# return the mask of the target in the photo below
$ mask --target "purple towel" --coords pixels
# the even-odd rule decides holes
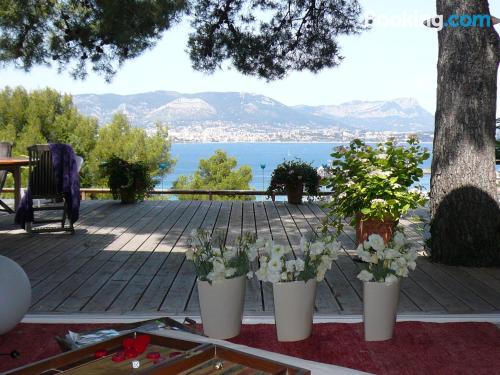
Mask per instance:
[[[68,205],[68,218],[71,223],[75,223],[79,218],[80,196],[80,182],[77,163],[75,154],[71,146],[66,144],[49,144],[50,148],[57,192],[63,194]],[[34,215],[33,216],[32,195],[28,186],[26,193],[23,197],[16,213],[15,222],[25,229],[25,222],[33,221]]]

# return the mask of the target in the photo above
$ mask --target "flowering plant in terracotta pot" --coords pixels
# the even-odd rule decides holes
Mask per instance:
[[[274,309],[278,341],[295,341],[302,340],[310,336],[311,332],[317,282],[322,281],[333,260],[337,257],[341,245],[330,236],[312,241],[301,240],[301,257],[294,258],[291,253],[291,249],[268,241],[258,252],[262,254],[259,259],[260,268],[254,273],[260,281],[267,281],[273,283]]]
[[[329,227],[333,227],[338,231],[342,230],[345,218],[349,219],[350,224],[357,227],[358,243],[364,241],[372,233],[378,233],[383,237],[385,242],[389,241],[399,218],[410,210],[426,204],[426,196],[421,186],[415,185],[423,175],[421,164],[429,158],[429,152],[420,146],[417,138],[408,138],[406,146],[398,146],[395,141],[391,140],[371,146],[360,140],[353,140],[348,147],[338,146],[333,154],[326,185],[333,192],[334,199],[327,203],[329,214],[325,223],[325,231]]]
[[[285,161],[276,167],[272,174],[270,184],[267,191],[268,195],[277,194],[288,194],[288,202],[294,204],[301,204],[304,190],[310,197],[318,194],[321,178],[314,167],[309,163],[304,162],[299,159],[294,160]]]
[[[402,232],[397,231],[390,242],[386,244],[383,238],[377,234],[370,235],[368,239],[359,245],[356,251],[358,256],[365,262],[365,268],[358,274],[358,278],[363,282],[363,313],[364,321],[365,341],[380,341],[392,338],[394,325],[396,321],[400,290],[400,278],[408,277],[410,271],[416,269],[417,252],[407,240]]]
[[[234,247],[225,246],[225,237],[222,232],[217,232],[213,235],[204,229],[192,230],[189,242],[189,248],[186,252],[186,259],[193,262],[198,276],[197,284],[203,328],[206,335],[213,338],[224,339],[230,338],[239,334],[242,320],[245,295],[246,279],[253,276],[249,264],[257,258],[257,249],[254,245],[256,240],[255,236],[247,233],[238,239]]]

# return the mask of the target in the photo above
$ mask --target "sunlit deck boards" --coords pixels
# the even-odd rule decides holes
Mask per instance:
[[[190,230],[201,227],[210,230],[221,230],[227,233],[226,241],[231,245],[242,232],[249,231],[291,247],[298,252],[301,236],[318,228],[324,215],[320,207],[313,204],[294,206],[280,202],[150,201],[134,205],[124,205],[111,201],[84,201],[82,207],[81,218],[76,227],[76,234],[54,233],[28,235],[12,224],[13,216],[0,216],[0,254],[10,257],[23,266],[30,278],[33,289],[33,303],[30,313],[79,313],[130,314],[200,315],[193,267],[184,257]],[[437,265],[421,258],[416,272],[403,282],[400,306],[400,311],[407,313],[458,313],[471,314],[500,312],[500,269],[472,269]],[[356,278],[359,265],[349,257],[354,248],[353,229],[348,227],[341,237],[344,251],[318,289],[316,303],[317,313],[346,315],[362,313],[362,285]],[[248,282],[245,310],[245,315],[258,315],[273,314],[272,288],[254,280]],[[402,220],[411,238],[418,239],[418,223]]]

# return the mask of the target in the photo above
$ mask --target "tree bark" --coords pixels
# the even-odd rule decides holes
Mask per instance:
[[[499,35],[492,27],[448,27],[438,32],[439,43],[437,101],[431,183],[431,256],[434,260],[447,264],[477,266],[489,266],[500,265],[500,211],[497,194],[495,160],[495,126],[497,91],[497,78],[500,50]],[[452,14],[463,15],[490,14],[487,0],[437,0],[437,13],[444,16],[444,21]]]

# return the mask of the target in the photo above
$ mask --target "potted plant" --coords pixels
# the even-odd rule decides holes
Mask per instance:
[[[122,203],[134,203],[138,201],[142,201],[154,187],[156,182],[151,176],[149,168],[147,164],[142,162],[132,163],[115,156],[113,156],[110,160],[100,166],[103,174],[108,177],[108,185],[112,193],[114,199],[120,198]]]
[[[246,277],[252,278],[250,264],[257,256],[257,250],[253,245],[256,240],[254,236],[247,233],[238,239],[236,246],[231,248],[225,246],[223,233],[217,232],[212,236],[210,232],[202,229],[192,230],[189,242],[189,248],[186,253],[186,259],[194,262],[198,278],[197,283],[200,307],[204,333],[210,337],[220,339],[227,339],[238,335],[240,331],[245,297]]]
[[[392,140],[372,146],[366,144],[360,140],[353,140],[348,147],[340,146],[331,155],[333,159],[329,168],[329,175],[326,179],[328,188],[333,192],[334,199],[326,204],[329,214],[325,223],[325,228],[332,226],[338,231],[342,230],[346,218],[350,219],[350,224],[356,227],[357,242],[360,243],[366,240],[370,234],[377,233],[387,242],[391,239],[395,227],[400,217],[411,209],[424,205],[427,197],[420,186],[411,187],[424,175],[421,165],[429,156],[429,152],[419,146],[418,138],[413,138],[408,139],[406,146],[399,146]]]
[[[271,178],[270,186],[268,188],[267,192],[269,196],[276,194],[287,194],[289,203],[294,204],[301,204],[304,191],[311,196],[317,195],[319,190],[320,178],[315,168],[311,164],[303,162],[299,159],[289,161],[285,161],[277,166],[273,172]]]
[[[366,341],[381,341],[390,339],[393,334],[394,325],[396,321],[400,290],[400,279],[408,276],[410,270],[415,270],[418,253],[410,246],[402,232],[398,231],[387,245],[383,238],[377,234],[370,235],[368,240],[359,245],[356,251],[358,256],[365,262],[366,266],[357,276],[363,283],[363,308],[364,331]]]
[[[312,329],[314,306],[317,283],[323,280],[326,272],[331,268],[332,261],[337,258],[340,244],[331,237],[326,237],[313,242],[301,241],[301,248],[302,256],[295,259],[291,256],[289,248],[269,242],[266,243],[264,247],[259,249],[262,254],[259,259],[260,267],[255,274],[260,281],[273,283],[275,321],[276,323],[278,341],[297,341],[305,339],[310,336]]]

